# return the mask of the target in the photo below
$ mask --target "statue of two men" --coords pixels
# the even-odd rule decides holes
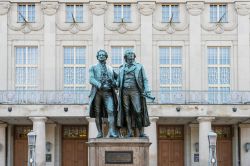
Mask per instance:
[[[106,65],[106,60],[108,56],[106,51],[100,49],[97,53],[98,64],[94,65],[90,68],[90,84],[92,84],[92,87],[90,95],[90,117],[96,118],[96,124],[98,131],[97,139],[103,137],[102,128],[102,117],[108,117],[109,129],[109,137],[118,137],[119,134],[117,130],[119,128],[127,128],[127,137],[134,137],[133,133],[132,128],[138,128],[139,132],[139,137],[145,137],[144,131],[144,127],[150,126],[150,124],[145,97],[150,96],[150,92],[146,75],[143,66],[139,63],[135,62],[136,54],[130,50],[127,50],[124,55],[125,64],[120,66],[118,76],[110,66]],[[119,92],[118,103],[117,102],[117,97],[115,91],[118,87]]]

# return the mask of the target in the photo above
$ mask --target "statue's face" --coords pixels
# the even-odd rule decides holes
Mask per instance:
[[[128,54],[126,58],[126,62],[129,64],[131,64],[135,61],[135,57],[134,54]]]
[[[107,57],[105,52],[101,51],[98,53],[97,59],[101,62],[102,62],[106,61]]]

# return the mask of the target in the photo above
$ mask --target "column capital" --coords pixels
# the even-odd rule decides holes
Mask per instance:
[[[0,15],[4,15],[8,13],[10,6],[10,2],[0,2]]]
[[[248,15],[250,12],[250,3],[248,2],[235,2],[235,8],[238,14],[244,16]]]
[[[204,2],[187,2],[186,5],[186,7],[188,11],[191,15],[196,16],[200,15],[204,9]]]
[[[152,122],[156,123],[159,119],[159,117],[149,117],[150,121],[151,122]]]
[[[46,122],[48,118],[46,117],[30,117],[28,118],[32,120],[32,122]]]
[[[242,128],[250,128],[250,124],[239,124],[239,127]]]
[[[59,6],[58,2],[41,2],[41,8],[44,14],[49,15],[50,15],[50,16],[55,14],[56,13],[58,8],[59,8]]]
[[[155,8],[156,7],[155,2],[138,2],[137,8],[142,15],[149,16],[154,12]]]
[[[214,117],[198,117],[197,120],[199,123],[202,122],[207,122],[205,121],[210,122],[212,121],[216,118]]]
[[[0,128],[6,128],[8,125],[5,123],[1,123],[0,126]]]
[[[89,8],[94,15],[99,15],[97,16],[104,14],[108,7],[109,6],[105,3],[107,2],[90,2],[89,7]]]

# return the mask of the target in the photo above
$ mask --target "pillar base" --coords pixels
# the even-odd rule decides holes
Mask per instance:
[[[106,138],[98,139],[94,138],[90,138],[88,142],[89,152],[89,166],[119,166],[125,164],[131,166],[149,166],[149,147],[151,143],[150,143],[148,138],[133,138],[123,139],[117,138],[119,139]]]

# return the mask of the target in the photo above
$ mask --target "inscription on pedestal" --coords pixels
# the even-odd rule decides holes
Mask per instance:
[[[105,151],[105,164],[133,164],[133,151]]]

